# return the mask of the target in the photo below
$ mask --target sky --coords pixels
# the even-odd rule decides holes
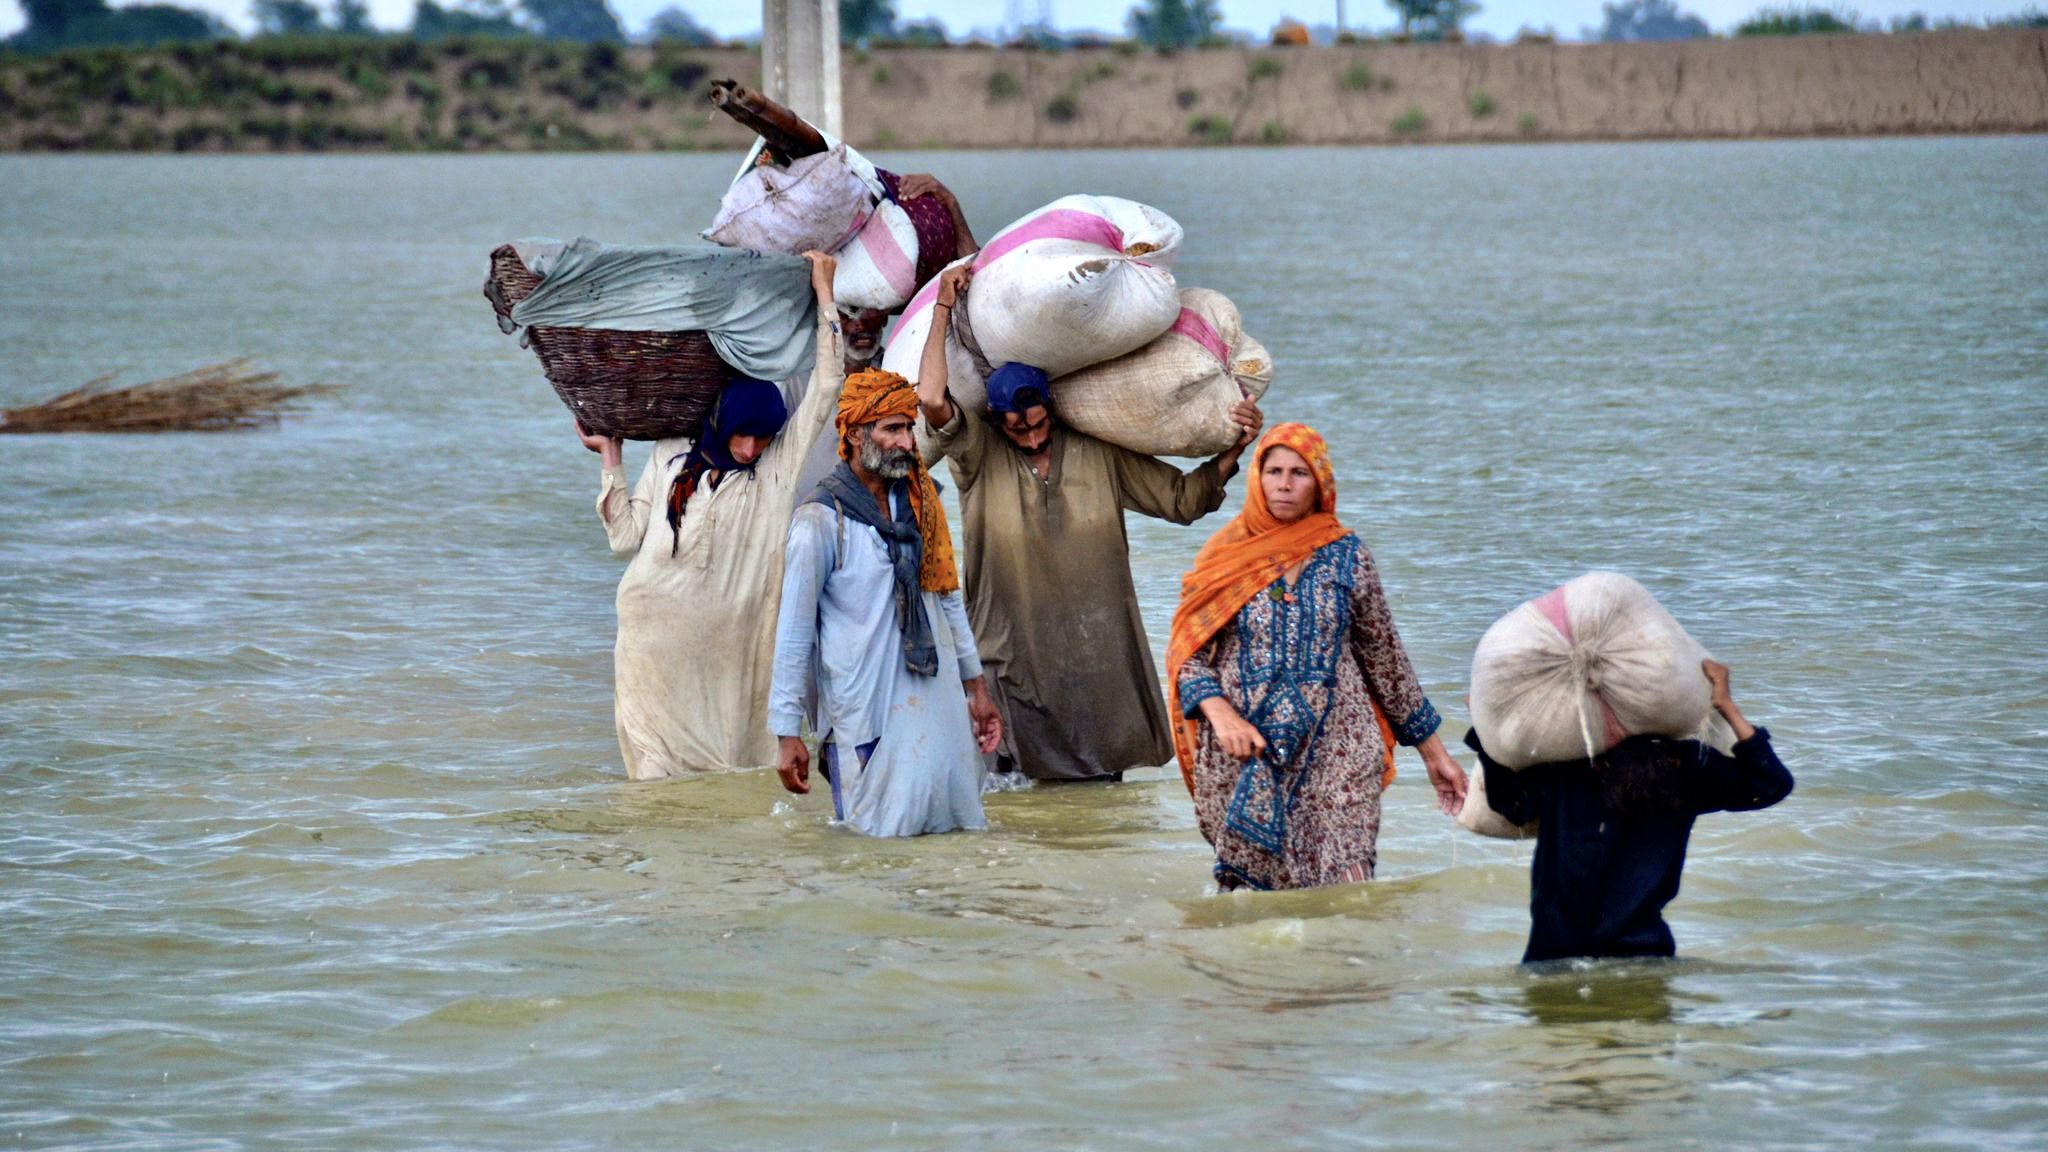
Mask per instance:
[[[1480,13],[1468,21],[1467,29],[1510,40],[1521,28],[1552,29],[1562,37],[1578,39],[1582,29],[1597,27],[1602,20],[1602,0],[1483,0]],[[757,33],[761,25],[759,0],[609,0],[629,32],[638,32],[656,12],[674,3],[723,36]],[[2014,14],[2032,5],[2048,8],[2036,0],[1836,0],[1833,6],[1853,9],[1866,20],[1883,21],[1912,12],[1971,20]],[[1335,23],[1337,0],[1219,0],[1225,27],[1264,34],[1285,16],[1310,24]],[[993,32],[1003,27],[1011,0],[896,0],[900,20],[936,17],[957,37],[971,31]],[[1133,0],[1048,0],[1055,28],[1120,32]],[[1680,0],[1680,9],[1701,16],[1716,32],[1725,32],[1759,8],[1805,0]],[[1391,29],[1397,21],[1383,0],[1346,0],[1346,26],[1370,32]],[[184,6],[211,10],[245,33],[252,27],[249,0],[171,0]],[[397,30],[409,24],[415,0],[368,0],[375,24]],[[18,30],[25,21],[18,0],[0,0],[0,36]],[[1020,0],[1027,17],[1036,15],[1041,0]],[[321,8],[331,7],[331,0],[313,0]]]

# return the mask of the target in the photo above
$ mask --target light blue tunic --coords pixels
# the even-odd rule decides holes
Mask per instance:
[[[920,594],[920,608],[928,614],[939,658],[936,676],[918,676],[904,665],[893,572],[882,535],[826,505],[806,502],[795,513],[787,540],[768,720],[774,736],[798,736],[805,716],[830,746],[835,814],[845,825],[871,836],[907,836],[986,827],[980,796],[984,764],[973,735],[962,682],[983,675],[960,592]],[[904,496],[893,493],[901,516]]]

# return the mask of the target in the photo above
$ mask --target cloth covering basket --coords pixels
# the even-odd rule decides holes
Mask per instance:
[[[723,386],[738,374],[720,358],[707,335],[697,331],[662,332],[528,326],[521,341],[535,352],[554,391],[589,433],[638,440],[695,436]],[[526,267],[511,244],[493,249],[484,294],[495,309],[501,330],[512,333],[511,309],[536,289],[541,279]]]

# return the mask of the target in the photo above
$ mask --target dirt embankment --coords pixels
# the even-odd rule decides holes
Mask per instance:
[[[847,137],[860,146],[906,148],[1138,147],[1243,143],[1342,144],[2016,132],[2048,132],[2048,31],[2022,30],[1700,41],[1625,45],[1393,45],[1198,51],[1168,57],[1121,49],[1052,53],[955,49],[848,52],[843,65]],[[503,42],[267,45],[262,41],[133,53],[97,52],[50,58],[0,58],[0,150],[378,150],[729,149],[743,143],[740,129],[709,110],[704,85],[715,76],[757,82],[758,56],[741,50],[613,49]]]

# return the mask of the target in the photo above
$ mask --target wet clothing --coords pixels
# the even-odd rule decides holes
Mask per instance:
[[[1189,718],[1199,718],[1202,702],[1220,695],[1261,732],[1268,748],[1249,762],[1226,754],[1207,720],[1200,721],[1192,780],[1198,824],[1218,854],[1214,874],[1224,888],[1280,889],[1313,887],[1373,877],[1386,749],[1375,706],[1390,719],[1394,736],[1406,747],[1428,740],[1441,721],[1424,696],[1399,637],[1368,549],[1349,533],[1313,553],[1291,590],[1281,579],[1247,601],[1230,624],[1180,666],[1177,683],[1179,703]]]
[[[843,512],[826,493],[826,499],[806,499],[789,525],[776,634],[774,676],[764,733],[777,737],[799,735],[806,719],[820,738],[837,820],[869,836],[907,836],[985,827],[980,795],[983,764],[972,729],[962,683],[982,674],[961,593],[917,590],[907,603],[898,583],[897,559],[877,528]],[[908,667],[902,615],[908,609],[925,615],[934,652],[934,673],[923,675]],[[905,481],[891,487],[891,520],[897,524],[914,523]]]
[[[1189,472],[1060,426],[1053,427],[1048,474],[1043,481],[1002,431],[957,405],[948,425],[934,430],[920,417],[920,445],[927,459],[948,458],[960,493],[968,613],[1004,726],[1004,752],[1026,775],[1039,780],[1114,779],[1130,767],[1163,765],[1173,756],[1162,694],[1131,574],[1125,510],[1186,525],[1221,506],[1227,477],[1212,459]]]
[[[1759,727],[1751,738],[1735,744],[1732,758],[1696,741],[1631,736],[1594,761],[1553,762],[1513,771],[1490,760],[1476,731],[1467,733],[1466,744],[1480,755],[1490,806],[1514,824],[1540,821],[1531,882],[1532,927],[1523,963],[1571,958],[1674,956],[1676,942],[1661,912],[1678,893],[1690,833],[1696,816],[1710,812],[1759,810],[1778,803],[1793,791],[1793,778],[1772,749],[1768,732]],[[1639,763],[1661,757],[1670,767],[1668,785],[1676,790],[1666,812],[1619,817],[1606,801],[1596,773]]]
[[[695,771],[755,768],[775,764],[777,748],[765,729],[784,541],[800,467],[837,405],[842,363],[836,326],[828,313],[816,334],[821,353],[795,412],[751,468],[693,488],[672,526],[663,507],[689,463],[691,440],[657,440],[645,470],[629,491],[621,471],[605,469],[596,507],[614,553],[632,557],[618,588],[615,656],[616,730],[628,777],[646,781]]]

